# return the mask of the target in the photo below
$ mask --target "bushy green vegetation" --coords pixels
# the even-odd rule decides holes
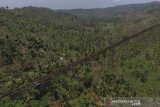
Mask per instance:
[[[98,51],[128,36],[144,29],[158,22],[160,15],[160,4],[156,2],[153,3],[137,5],[119,6],[114,8],[86,10],[67,10],[56,11],[44,8],[31,7],[19,8],[11,10],[4,8],[0,8],[0,97],[4,93],[18,88],[46,76],[50,72],[56,72],[53,70],[61,66],[75,61],[86,56],[87,54]],[[87,62],[76,67],[74,69],[53,75],[51,80],[44,84],[31,89],[26,89],[26,91],[19,93],[11,97],[4,97],[0,102],[0,106],[5,107],[59,107],[63,106],[68,107],[91,107],[97,103],[93,100],[98,96],[105,97],[141,97],[152,96],[150,97],[160,96],[160,70],[160,27],[158,27],[114,49],[107,52],[94,61]]]

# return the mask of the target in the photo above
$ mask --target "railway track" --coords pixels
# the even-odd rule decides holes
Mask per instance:
[[[0,96],[0,100],[5,97],[10,97],[18,95],[18,93],[21,93],[27,90],[38,86],[39,85],[46,83],[52,78],[58,74],[60,73],[64,73],[69,70],[75,67],[80,64],[84,64],[82,63],[87,62],[93,60],[97,58],[102,54],[106,52],[108,50],[115,48],[124,43],[134,38],[138,37],[144,33],[153,29],[154,29],[154,28],[159,26],[159,24],[156,24],[139,32],[135,34],[125,38],[121,40],[120,41],[113,44],[105,48],[100,50],[100,51],[93,53],[90,54],[85,57],[74,62],[66,65],[64,65],[58,68],[51,71],[50,72],[48,75],[43,78],[40,79],[35,81],[36,82],[28,83],[28,84],[24,86],[20,86],[18,89],[11,91],[9,91]]]

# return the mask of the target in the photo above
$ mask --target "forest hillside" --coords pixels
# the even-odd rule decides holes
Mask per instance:
[[[160,2],[150,2],[152,3],[125,5],[107,8],[95,9],[54,10],[46,8],[34,7],[29,7],[10,9],[7,7],[1,7],[0,10],[0,107],[89,107],[98,106],[97,98],[110,97],[156,97],[160,96],[160,30],[160,26],[144,33],[140,36],[124,43],[104,53],[94,60],[88,61],[75,67],[72,69],[61,72],[56,71],[58,68],[76,61],[90,54],[101,50],[102,49],[145,29],[151,26],[159,23],[160,15]],[[49,80],[47,80],[42,84],[36,81],[40,79],[45,78],[48,74],[52,74]],[[14,91],[17,89],[21,91]],[[20,89],[24,86],[23,90]]]

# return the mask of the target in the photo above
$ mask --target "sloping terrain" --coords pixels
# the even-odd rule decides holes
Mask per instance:
[[[160,72],[160,27],[155,28],[139,37],[132,40],[114,49],[109,51],[94,61],[77,66],[73,70],[65,71],[63,74],[59,73],[44,85],[37,85],[36,80],[44,77],[55,69],[84,57],[89,54],[100,50],[135,33],[159,22],[160,16],[160,2],[151,2],[153,3],[130,5],[120,6],[103,9],[75,10],[60,10],[56,11],[45,8],[31,7],[19,8],[11,10],[4,8],[0,8],[0,96],[9,91],[11,91],[34,82],[33,87],[21,93],[14,94],[16,95],[3,97],[0,101],[0,105],[3,107],[24,107],[28,106],[35,107],[40,106],[44,107],[67,106],[79,107],[92,106],[96,104],[93,98],[102,97],[144,97],[148,96],[153,97],[160,96]]]

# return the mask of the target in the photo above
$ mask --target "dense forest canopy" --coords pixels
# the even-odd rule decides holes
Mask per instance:
[[[81,9],[75,10],[52,10],[47,8],[29,7],[11,9],[0,7],[0,96],[9,91],[11,91],[24,86],[46,76],[49,72],[55,72],[54,69],[72,62],[84,57],[90,53],[96,52],[108,46],[148,27],[155,24],[159,23],[160,15],[160,2],[155,2],[151,3],[120,6],[102,9],[89,9],[85,10]],[[0,106],[5,107],[64,107],[89,107],[98,106],[94,99],[98,97],[156,97],[160,96],[160,70],[160,26],[152,30],[147,32],[141,36],[125,43],[112,50],[108,51],[97,59],[77,66],[73,70],[64,71],[65,73],[59,73],[43,85],[39,85],[28,88],[26,91],[10,96],[3,97],[0,101]]]

